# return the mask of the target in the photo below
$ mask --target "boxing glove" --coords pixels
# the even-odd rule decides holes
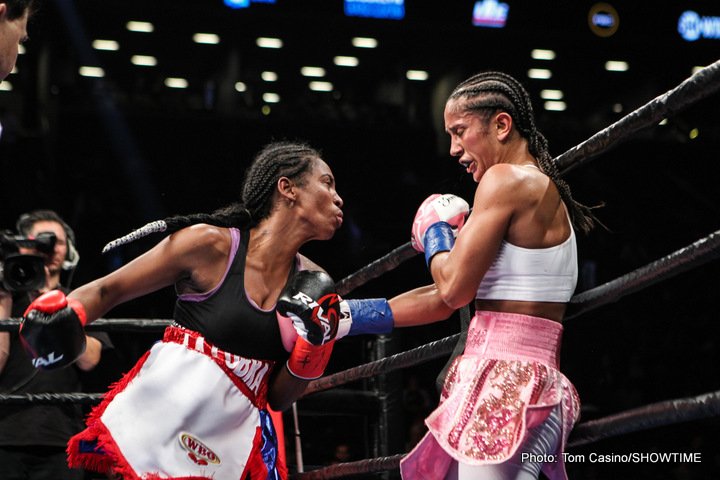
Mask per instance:
[[[296,273],[289,281],[279,296],[276,309],[277,314],[282,317],[290,318],[299,336],[311,344],[320,345],[327,343],[335,338],[337,332],[339,316],[339,298],[335,290],[335,283],[329,275],[320,271],[303,270]]]
[[[298,337],[286,363],[286,367],[290,374],[297,378],[304,380],[313,380],[319,378],[323,375],[331,356],[334,340],[321,345],[312,345],[301,337]]]
[[[469,205],[464,199],[452,194],[432,194],[420,206],[417,212],[413,223],[411,235],[411,244],[416,251],[424,253],[428,267],[433,256],[439,252],[451,250],[456,236],[464,224],[469,212]]]
[[[290,280],[281,293],[277,303],[276,312],[281,321],[289,318],[298,333],[298,337],[285,367],[293,376],[305,380],[312,380],[321,377],[329,361],[337,332],[340,313],[339,308],[339,298],[335,290],[335,284],[331,277],[322,271],[299,271]]]
[[[85,351],[86,343],[86,338],[83,327],[86,322],[86,311],[80,302],[74,299],[68,299],[63,292],[55,289],[42,295],[33,301],[26,310],[21,322],[19,332],[21,342],[36,368],[48,370],[65,367],[73,363]]]

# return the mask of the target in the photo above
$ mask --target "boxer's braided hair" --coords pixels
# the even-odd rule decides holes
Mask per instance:
[[[115,248],[156,232],[172,233],[193,224],[204,223],[222,227],[237,227],[243,229],[251,228],[269,216],[273,208],[275,188],[279,179],[283,176],[295,181],[299,186],[303,186],[303,176],[310,168],[313,160],[321,157],[321,153],[304,143],[280,141],[268,144],[256,156],[252,164],[246,171],[241,193],[241,200],[210,213],[200,213],[181,216],[175,216],[152,222],[122,237],[108,243],[103,249],[103,253]]]
[[[547,140],[538,130],[535,124],[532,106],[529,95],[523,86],[514,78],[502,72],[489,71],[477,74],[460,83],[450,95],[449,100],[461,100],[465,102],[459,106],[462,110],[476,112],[487,122],[495,111],[504,110],[513,117],[514,124],[521,136],[527,140],[530,153],[536,158],[541,169],[553,181],[568,209],[574,226],[584,233],[590,231],[598,220],[592,212],[592,208],[575,201],[572,196],[570,187],[566,181],[561,178],[558,169],[549,152]]]

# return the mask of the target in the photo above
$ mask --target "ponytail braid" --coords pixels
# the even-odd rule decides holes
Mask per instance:
[[[572,196],[569,184],[561,178],[558,168],[549,152],[547,140],[538,130],[535,124],[534,115],[529,95],[523,86],[513,77],[504,73],[491,71],[477,74],[460,83],[450,95],[448,100],[464,100],[463,110],[478,112],[486,121],[496,110],[504,110],[513,117],[515,125],[521,136],[527,140],[530,153],[536,158],[541,170],[552,180],[569,211],[574,227],[585,233],[589,232],[599,221],[593,213],[591,208],[576,201]]]
[[[210,213],[199,213],[172,217],[151,222],[144,226],[106,244],[101,252],[105,253],[119,246],[127,244],[151,234],[163,232],[172,233],[197,223],[204,223],[221,227],[236,227],[242,229],[252,228],[270,215],[275,199],[275,188],[279,179],[285,177],[295,180],[299,185],[303,185],[303,175],[310,169],[313,159],[322,157],[318,151],[303,143],[283,142],[274,142],[263,148],[256,156],[253,162],[246,172],[242,190],[241,201],[234,203]]]

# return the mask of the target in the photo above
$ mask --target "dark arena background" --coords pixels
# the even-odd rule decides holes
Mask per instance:
[[[474,183],[451,156],[442,120],[443,102],[454,84],[476,72],[489,69],[506,71],[521,80],[531,94],[539,127],[548,139],[552,155],[559,155],[720,59],[720,3],[708,1],[521,1],[411,0],[368,3],[402,15],[386,19],[352,16],[342,0],[251,0],[242,8],[231,8],[219,0],[43,0],[28,26],[29,36],[14,73],[0,85],[0,228],[13,229],[18,214],[37,208],[55,209],[75,230],[81,260],[73,282],[77,286],[121,266],[160,239],[157,235],[102,256],[102,245],[150,221],[174,214],[212,211],[237,199],[244,170],[260,147],[274,139],[304,140],[321,150],[335,174],[345,213],[345,224],[332,241],[309,244],[304,251],[338,281],[408,241],[414,210],[430,193],[451,192],[472,200]],[[580,278],[577,293],[599,286],[707,237],[720,228],[720,93],[713,93],[611,147],[566,175],[577,200],[605,206],[595,211],[606,226],[579,238]],[[720,390],[720,323],[717,312],[719,265],[712,260],[565,322],[561,368],[578,389],[583,405],[581,423],[662,401],[692,397]],[[448,357],[343,386],[344,394],[309,395],[297,403],[304,469],[409,451],[422,428],[421,420],[437,403],[435,379]],[[715,414],[616,436],[567,450],[585,460],[567,463],[570,479],[715,479],[720,471],[719,422]],[[338,343],[328,371],[336,372],[458,333],[458,315],[443,323],[397,331],[378,342],[374,336],[349,338]],[[160,334],[156,332],[113,332],[116,351],[88,382],[88,392],[99,392],[126,370]],[[431,280],[419,255],[351,293],[350,297],[392,296]],[[112,310],[107,318],[170,318],[175,295],[168,289]],[[645,461],[597,460],[602,454],[699,453],[700,461]],[[285,414],[289,466],[297,473],[293,417]],[[376,402],[361,393],[381,391],[386,421],[379,422]],[[397,469],[354,478],[400,478]],[[336,446],[347,445],[350,457],[335,458]]]

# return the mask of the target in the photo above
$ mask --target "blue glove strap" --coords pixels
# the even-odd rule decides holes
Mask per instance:
[[[446,222],[437,222],[429,226],[425,233],[424,241],[424,245],[426,264],[430,267],[430,262],[433,256],[438,253],[451,250],[455,241],[452,227]]]
[[[383,298],[377,298],[375,299],[346,300],[351,312],[352,322],[348,335],[375,334],[380,334],[389,333],[393,330],[394,324],[394,317],[387,300]]]

